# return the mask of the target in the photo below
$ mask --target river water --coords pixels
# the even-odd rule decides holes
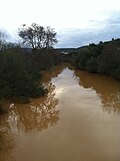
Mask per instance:
[[[120,161],[120,82],[111,78],[104,76],[96,74],[91,74],[83,71],[79,71],[75,70],[70,67],[66,66],[59,66],[50,73],[45,73],[44,84],[48,87],[49,91],[48,94],[42,98],[36,99],[32,99],[29,104],[11,103],[6,103],[9,108],[9,113],[0,116],[0,161]]]

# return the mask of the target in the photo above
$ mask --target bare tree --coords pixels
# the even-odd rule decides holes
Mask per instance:
[[[47,27],[46,31],[45,32],[45,44],[46,48],[50,48],[55,44],[53,43],[57,43],[56,34],[56,33],[53,28]]]
[[[36,49],[49,48],[53,46],[55,42],[56,44],[57,42],[56,37],[56,33],[53,28],[47,27],[46,29],[42,26],[39,25],[35,23],[34,23],[29,27],[28,27],[24,24],[20,29],[19,27],[18,35],[23,39],[23,43],[26,44],[32,45],[30,46],[34,49]]]

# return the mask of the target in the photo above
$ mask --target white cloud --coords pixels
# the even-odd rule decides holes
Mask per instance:
[[[3,0],[5,1],[1,1],[0,18],[0,26],[3,27],[10,32],[13,33],[19,28],[19,26],[25,23],[29,25],[33,22],[35,22],[41,25],[46,26],[48,25],[51,26],[61,34],[61,31],[63,31],[68,28],[75,29],[89,30],[90,29],[104,28],[104,26],[109,17],[109,14],[120,10],[120,1],[118,0],[65,0],[8,0]]]
[[[82,27],[82,28],[86,27],[89,20],[104,19],[106,18],[105,11],[119,10],[120,8],[120,2],[117,0],[100,0],[102,1],[94,0],[44,0],[15,0],[5,0],[1,2],[0,18],[1,24],[1,25],[10,27],[10,29],[14,29],[20,25],[20,24],[25,23],[30,24],[28,23],[36,22],[45,25],[50,25],[56,28],[61,28],[76,27]]]

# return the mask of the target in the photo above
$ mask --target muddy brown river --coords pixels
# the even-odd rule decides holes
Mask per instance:
[[[5,103],[9,108],[9,113],[0,116],[0,161],[120,161],[120,82],[109,77],[96,74],[91,74],[83,71],[79,71],[75,70],[70,67],[66,66],[59,66],[50,73],[45,73],[44,84],[48,87],[49,91],[47,95],[41,98],[35,99],[31,99],[30,103],[26,104],[14,103]]]

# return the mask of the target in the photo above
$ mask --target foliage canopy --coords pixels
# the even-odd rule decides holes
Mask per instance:
[[[24,43],[29,45],[34,49],[50,48],[52,48],[55,42],[56,43],[57,43],[56,34],[56,33],[53,28],[49,27],[46,28],[46,29],[42,26],[39,25],[35,23],[32,23],[31,26],[26,26],[25,24],[21,26],[23,27],[19,28],[18,35],[22,38],[23,42]]]

